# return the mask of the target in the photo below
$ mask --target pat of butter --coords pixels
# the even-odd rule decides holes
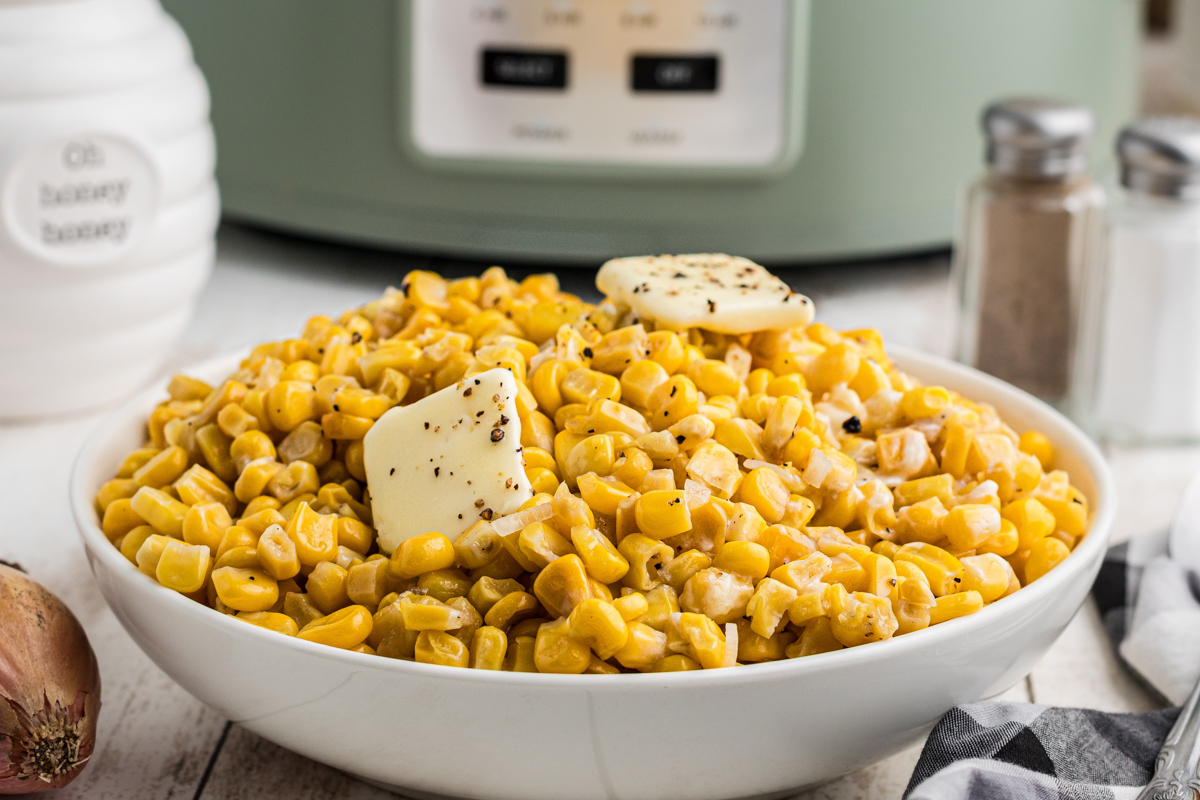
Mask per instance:
[[[388,554],[406,538],[428,532],[439,532],[452,539],[480,519],[489,519],[517,511],[533,495],[525,475],[521,444],[521,429],[516,406],[517,386],[511,370],[496,368],[466,379],[407,406],[391,408],[374,424],[364,439],[364,460],[380,550]]]
[[[641,318],[650,319],[676,329],[698,327],[721,333],[740,334],[767,329],[782,329],[811,324],[815,306],[809,298],[794,292],[781,280],[756,263],[744,258],[718,254],[691,254],[618,258],[606,262],[597,273],[596,285],[607,296],[628,306]]]

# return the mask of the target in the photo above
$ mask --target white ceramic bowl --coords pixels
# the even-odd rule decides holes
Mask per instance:
[[[998,380],[941,359],[897,349],[894,360],[909,373],[995,405],[1014,428],[1044,430],[1058,450],[1058,461],[1093,504],[1093,529],[1066,561],[1037,582],[973,615],[885,642],[793,660],[714,671],[606,676],[569,676],[476,671],[440,667],[342,651],[265,631],[220,614],[160,586],[136,570],[101,534],[92,505],[93,494],[127,452],[142,443],[145,417],[164,394],[162,384],[134,399],[101,425],[79,455],[72,478],[71,501],[93,571],[106,598],[125,628],[158,665],[193,695],[258,735],[321,762],[409,794],[520,800],[639,800],[773,797],[828,780],[885,757],[917,741],[949,707],[998,694],[1022,678],[1055,640],[1084,601],[1102,559],[1114,518],[1115,494],[1109,469],[1093,442],[1056,411]],[[199,377],[218,380],[235,369],[237,358],[227,358],[197,367]]]

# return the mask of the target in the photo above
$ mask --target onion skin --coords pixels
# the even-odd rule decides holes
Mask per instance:
[[[27,794],[58,788],[75,779],[92,755],[100,703],[100,678],[97,663],[84,631],[70,610],[46,589],[18,571],[0,563],[0,795]]]

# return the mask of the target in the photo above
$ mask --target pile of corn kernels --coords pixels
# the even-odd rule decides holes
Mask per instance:
[[[1088,501],[1053,464],[1055,454],[1044,434],[1010,430],[992,408],[896,371],[876,330],[835,331],[822,324],[736,336],[700,330],[660,330],[610,300],[593,306],[560,291],[554,275],[534,275],[518,283],[494,267],[480,277],[448,281],[430,272],[410,272],[399,289],[335,319],[312,317],[299,338],[262,344],[218,387],[178,374],[148,421],[148,442],[127,457],[95,499],[104,532],[125,557],[162,585],[223,613],[279,633],[358,652],[457,667],[567,673],[694,670],[801,657],[879,641],[971,614],[1035,581],[1064,560],[1088,529]],[[407,539],[389,555],[378,551],[363,460],[363,437],[383,414],[497,365],[511,370],[521,386],[518,402],[526,475],[536,494],[517,514],[477,523],[452,537],[432,532]]]

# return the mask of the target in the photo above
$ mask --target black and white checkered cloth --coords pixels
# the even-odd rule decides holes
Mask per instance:
[[[1178,713],[1178,708],[1139,714],[1119,714],[1018,703],[980,703],[953,708],[932,731],[905,793],[906,800],[1133,800],[1151,777],[1156,756]],[[1176,705],[1184,701],[1200,673],[1200,586],[1195,575],[1167,558],[1166,531],[1110,548],[1091,592],[1124,664],[1152,691]]]

